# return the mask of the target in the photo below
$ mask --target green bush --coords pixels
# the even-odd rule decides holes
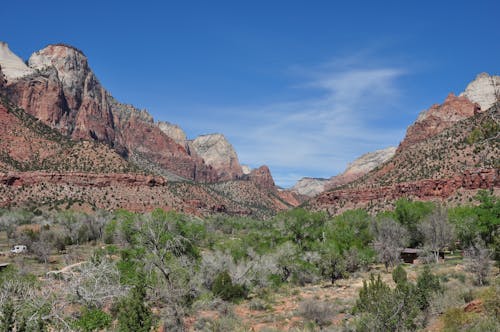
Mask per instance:
[[[240,299],[245,298],[247,294],[247,291],[244,286],[235,284],[233,284],[232,280],[228,272],[226,271],[218,274],[213,283],[212,288],[212,292],[217,296],[224,300],[228,301],[232,301]]]
[[[396,284],[400,284],[408,282],[407,281],[407,274],[401,264],[400,264],[393,270],[392,275],[393,280]]]
[[[98,331],[106,328],[110,326],[112,322],[112,319],[110,315],[99,309],[84,309],[82,315],[74,324],[75,328],[81,331],[89,332],[94,331]]]

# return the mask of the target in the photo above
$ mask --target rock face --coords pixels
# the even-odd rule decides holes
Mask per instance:
[[[442,105],[436,104],[427,110],[420,113],[415,123],[408,127],[406,135],[404,139],[400,144],[398,148],[399,150],[427,139],[441,132],[445,129],[450,127],[459,121],[470,117],[481,111],[480,107],[476,104],[470,101],[467,97],[463,96],[456,97],[453,93],[450,93]]]
[[[328,179],[304,177],[297,182],[290,190],[292,191],[309,197],[313,197],[320,193],[324,191],[329,180]]]
[[[86,56],[76,48],[66,45],[58,44],[48,46],[32,55],[29,60],[30,69],[27,76],[18,75],[5,86],[0,92],[8,96],[11,101],[53,128],[74,139],[88,139],[104,143],[113,148],[123,156],[149,169],[160,168],[187,179],[205,182],[218,181],[217,173],[213,168],[205,164],[202,158],[188,150],[163,132],[148,113],[117,101],[103,88],[90,68]],[[10,65],[12,56],[0,57],[0,66]]]
[[[220,180],[228,180],[240,178],[243,174],[242,168],[238,161],[238,157],[233,147],[222,134],[211,134],[199,136],[189,143],[189,147],[202,157],[207,164],[217,170],[218,175]]]
[[[483,111],[489,109],[496,102],[500,100],[500,76],[490,75],[486,73],[482,73],[477,76],[475,80],[470,83],[465,90],[459,95],[466,97],[471,101],[478,104]]]
[[[291,191],[310,197],[313,197],[326,190],[341,186],[349,183],[361,177],[393,157],[396,151],[396,147],[389,147],[387,148],[364,154],[348,165],[348,166],[344,172],[328,179],[314,178],[303,178],[296,183],[291,189]]]
[[[241,165],[242,171],[244,175],[247,175],[251,173],[251,168],[247,165]]]
[[[168,122],[160,121],[159,120],[158,125],[158,126],[162,132],[166,134],[167,136],[171,138],[178,144],[182,146],[186,145],[187,138],[185,133],[182,128],[181,128],[177,125]]]
[[[2,70],[8,81],[9,80],[16,79],[23,76],[31,74],[34,71],[28,67],[23,61],[23,60],[16,55],[11,51],[6,43],[0,41],[0,57],[2,66]]]
[[[258,187],[273,190],[275,189],[275,184],[270,171],[268,167],[264,165],[256,169],[252,170],[249,176],[250,181],[254,182]]]
[[[326,210],[331,214],[337,214],[347,209],[364,207],[368,204],[372,205],[381,204],[404,197],[421,200],[438,199],[446,199],[460,189],[467,190],[488,189],[500,187],[500,171],[496,169],[484,169],[486,170],[468,171],[447,179],[434,180],[430,179],[411,182],[397,183],[390,186],[375,188],[345,189],[332,191],[323,193],[310,203],[313,209]]]
[[[330,189],[347,184],[361,177],[377,167],[381,165],[393,157],[396,151],[396,147],[389,147],[384,149],[383,149],[372,152],[367,153],[356,159],[356,160],[349,164],[345,171],[341,174],[337,176],[331,177],[326,185],[326,189]]]

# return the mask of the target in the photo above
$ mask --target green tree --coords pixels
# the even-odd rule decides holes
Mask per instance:
[[[406,228],[410,236],[409,241],[409,246],[413,248],[423,243],[423,235],[418,228],[419,223],[434,210],[434,204],[430,202],[412,201],[405,198],[397,200],[394,214],[397,221]]]
[[[129,296],[123,299],[118,306],[118,330],[122,332],[149,332],[153,324],[153,316],[151,310],[145,303],[146,293],[144,285],[140,284],[131,289]]]

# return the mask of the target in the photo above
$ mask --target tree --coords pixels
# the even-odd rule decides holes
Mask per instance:
[[[150,308],[145,304],[146,292],[144,285],[137,285],[130,290],[130,294],[125,298],[121,300],[118,306],[118,330],[121,332],[149,332],[153,324],[153,316]]]
[[[347,273],[345,260],[336,247],[331,245],[326,245],[321,248],[320,255],[319,267],[321,275],[328,278],[331,282],[332,286],[336,280],[340,279],[346,276]]]
[[[285,228],[286,231],[289,235],[291,240],[304,249],[308,249],[312,243],[321,241],[323,226],[326,220],[326,216],[324,213],[316,212],[310,212],[301,208],[296,208],[280,215],[277,219],[284,218]]]
[[[384,218],[378,222],[374,222],[375,243],[373,243],[379,259],[385,265],[386,271],[389,266],[394,266],[400,261],[400,251],[404,248],[408,241],[408,233],[405,228],[390,218]]]
[[[483,241],[479,237],[473,246],[469,247],[465,252],[465,257],[467,257],[467,264],[468,270],[474,274],[476,278],[476,283],[482,286],[487,282],[487,277],[491,266],[490,261],[492,255],[490,249],[486,248]]]
[[[448,221],[447,211],[441,207],[437,207],[432,213],[425,218],[418,228],[424,237],[424,244],[433,254],[436,262],[439,262],[439,252],[449,245],[454,238],[452,225]]]
[[[54,235],[52,232],[44,230],[40,234],[37,241],[33,242],[30,249],[37,257],[38,261],[42,262],[46,265],[53,247]]]
[[[423,243],[423,236],[418,228],[419,223],[428,215],[432,212],[434,205],[430,202],[413,201],[403,198],[396,201],[394,214],[397,221],[406,228],[409,235],[409,246],[413,248]]]

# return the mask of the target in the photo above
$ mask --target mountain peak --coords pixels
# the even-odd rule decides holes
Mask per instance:
[[[461,93],[460,96],[464,96],[473,102],[478,104],[483,112],[493,106],[496,102],[500,100],[500,76],[490,75],[484,72],[477,75],[474,81],[468,84],[464,92]]]
[[[26,65],[23,60],[11,51],[7,43],[0,41],[0,64],[3,73],[8,80],[13,80],[30,74],[34,71]]]

